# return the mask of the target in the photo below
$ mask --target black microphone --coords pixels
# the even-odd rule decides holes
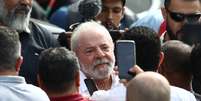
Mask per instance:
[[[83,16],[85,21],[93,20],[101,11],[102,9],[102,4],[101,0],[84,0],[80,2],[79,7],[79,13]]]

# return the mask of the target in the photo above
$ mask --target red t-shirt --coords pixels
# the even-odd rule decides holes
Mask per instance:
[[[81,94],[73,94],[71,95],[64,96],[58,97],[50,97],[50,101],[92,101],[88,99],[83,97]]]

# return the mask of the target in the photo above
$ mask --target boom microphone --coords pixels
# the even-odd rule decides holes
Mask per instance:
[[[79,13],[83,16],[85,21],[92,20],[93,19],[101,12],[102,8],[102,6],[101,8],[102,4],[101,0],[84,0],[80,2],[79,7]]]

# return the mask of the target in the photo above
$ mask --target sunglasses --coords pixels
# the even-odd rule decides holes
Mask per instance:
[[[177,22],[181,22],[185,20],[186,18],[188,22],[196,22],[200,19],[201,15],[201,13],[195,13],[189,14],[185,14],[177,12],[173,12],[167,9],[168,13],[169,11],[170,16],[173,20]]]

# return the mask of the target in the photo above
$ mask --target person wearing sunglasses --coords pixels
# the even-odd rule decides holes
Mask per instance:
[[[183,26],[184,25],[188,23],[195,23],[199,22],[199,20],[201,16],[201,0],[165,0],[164,3],[165,8],[162,8],[163,17],[164,17],[166,24],[166,32],[161,36],[164,38],[163,41],[172,40],[181,40],[178,33],[180,33],[179,32]]]

